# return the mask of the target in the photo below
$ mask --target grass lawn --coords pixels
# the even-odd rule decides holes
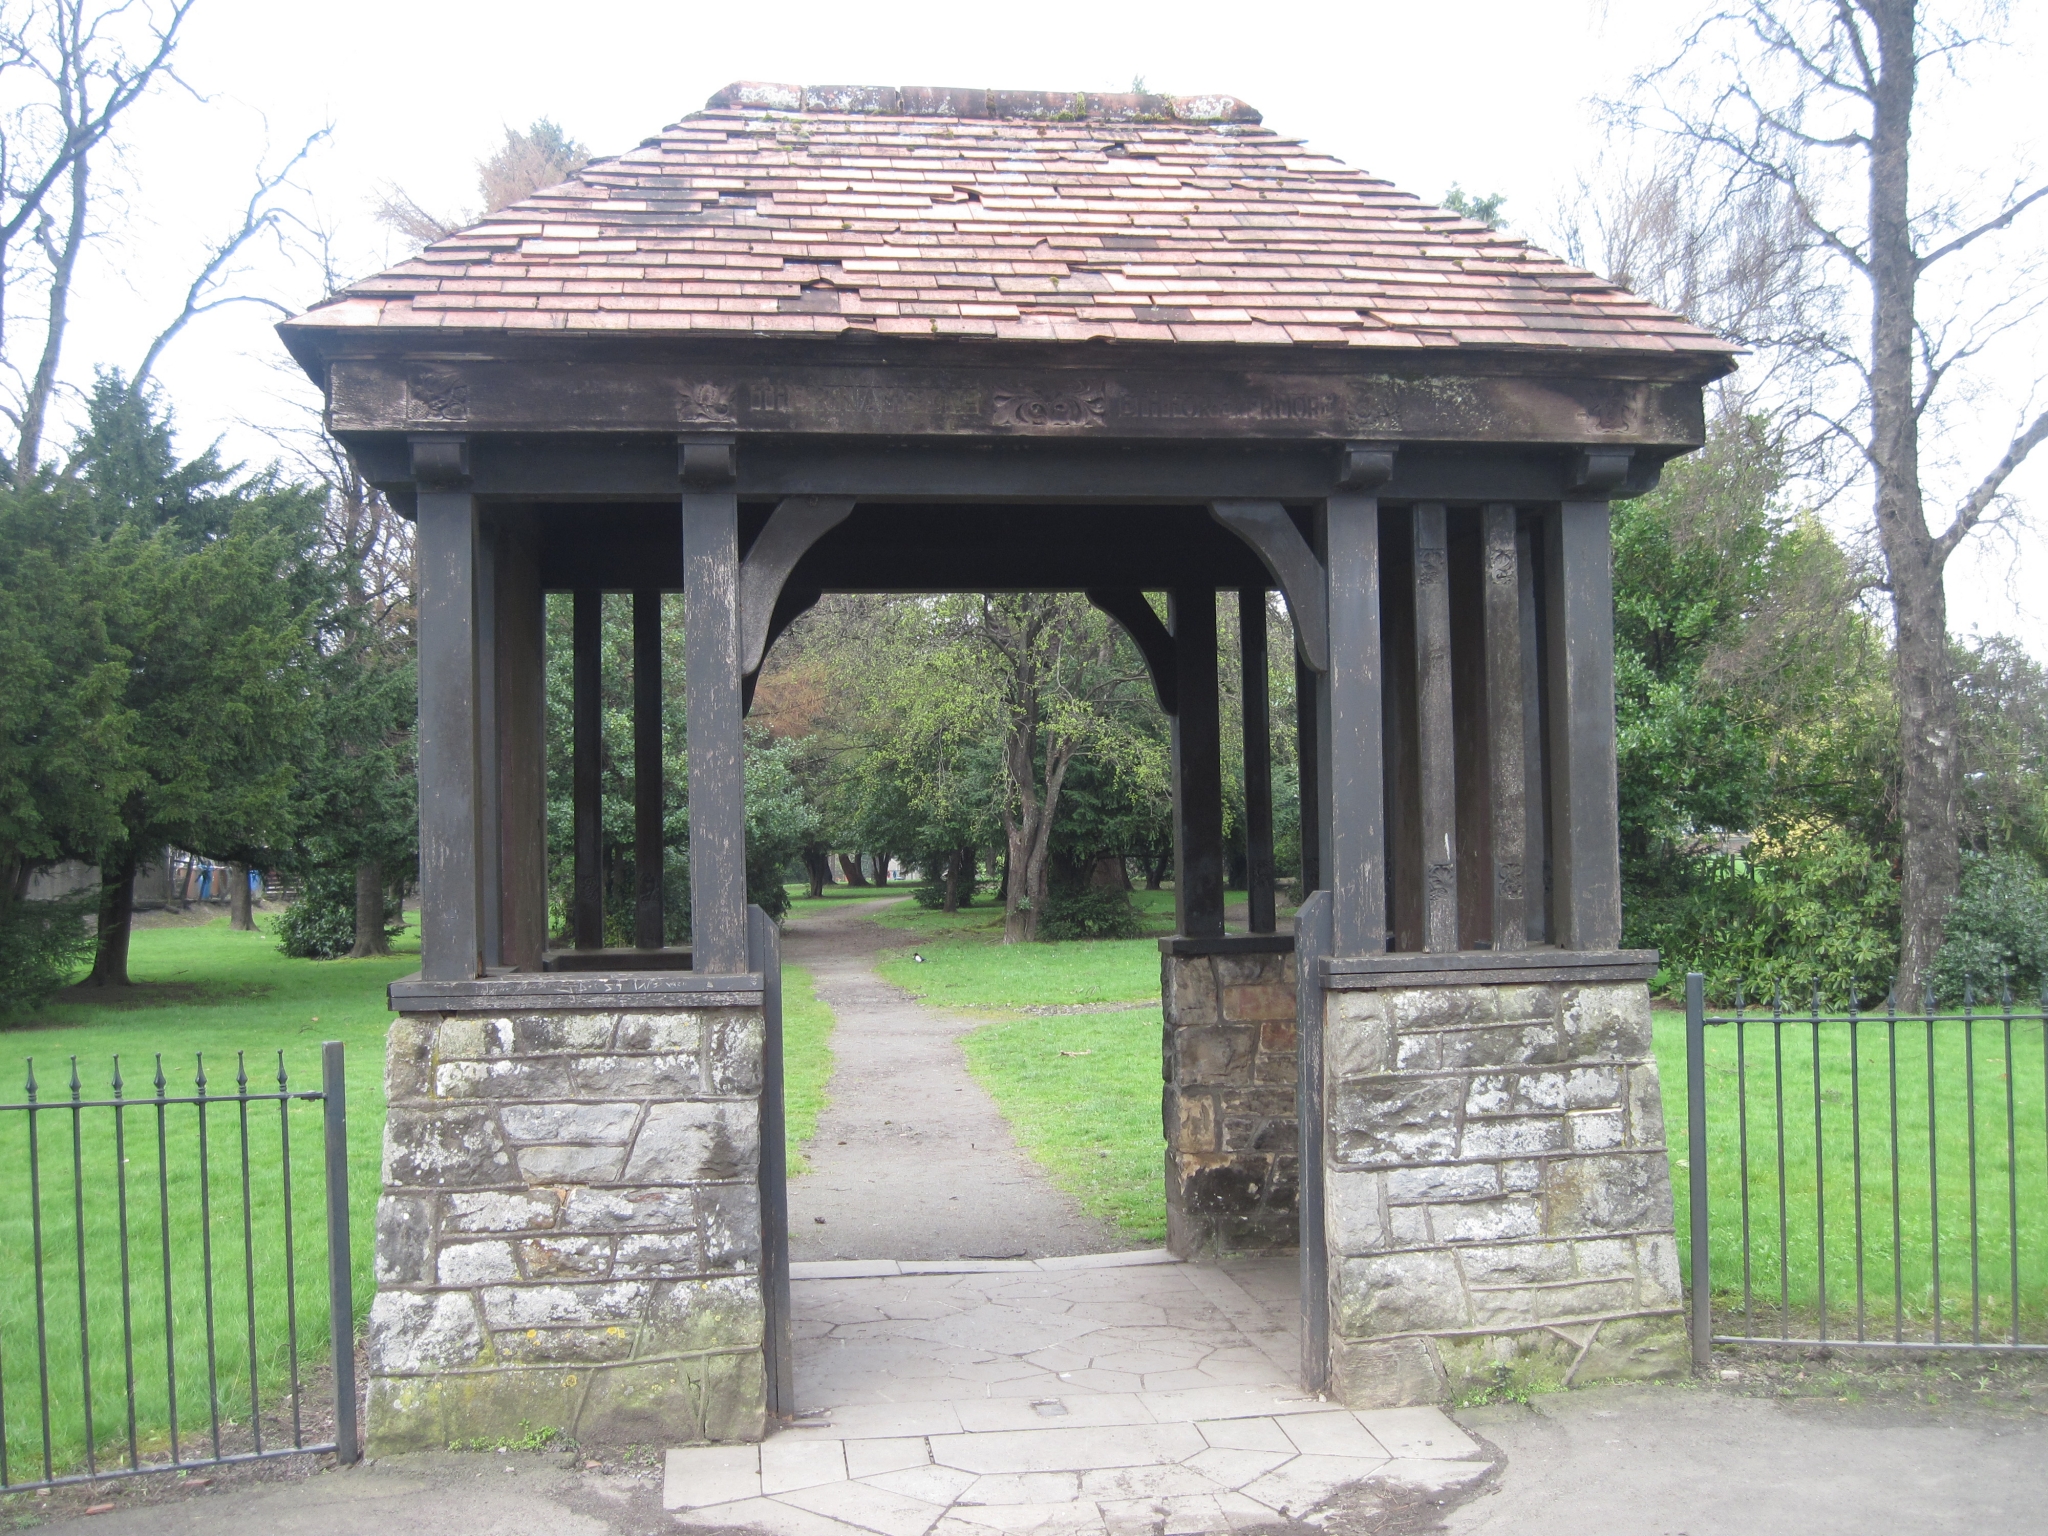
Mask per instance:
[[[1930,1148],[1929,1028],[1923,1023],[1898,1024],[1896,1065],[1883,1018],[1862,1022],[1853,1054],[1846,1024],[1822,1024],[1818,1055],[1820,1146],[1816,1159],[1816,1050],[1811,1026],[1789,1019],[1778,1041],[1768,1016],[1747,1026],[1740,1046],[1733,1026],[1710,1026],[1707,1037],[1711,1281],[1719,1333],[1744,1333],[1743,1098],[1747,1101],[1749,1300],[1755,1332],[1775,1332],[1789,1310],[1795,1336],[1810,1336],[1818,1317],[1824,1257],[1830,1335],[1854,1334],[1857,1304],[1858,1238],[1857,1161],[1862,1161],[1861,1248],[1866,1327],[1888,1336],[1897,1317],[1907,1339],[1932,1337],[1938,1272],[1943,1337],[2011,1335],[2015,1293],[2013,1218],[2017,1214],[2017,1302],[2023,1340],[2048,1338],[2048,1132],[2044,1126],[2044,1080],[2048,1072],[2039,1023],[2013,1025],[2010,1067],[2002,1021],[1979,1018],[1967,1048],[1961,1019],[1936,1022],[1931,1066],[1935,1135]],[[1683,1261],[1689,1243],[1687,1112],[1683,1014],[1660,1010],[1655,1019]],[[1980,1310],[1973,1319],[1972,1268],[1981,1286]],[[1779,1174],[1781,1088],[1783,1179]],[[1899,1263],[1892,1263],[1896,1219]]]
[[[994,1097],[1024,1147],[1090,1215],[1114,1221],[1133,1247],[1156,1247],[1164,1241],[1163,1144],[1160,1131],[1159,1012],[1153,1009],[1013,1019],[990,1023],[966,1036],[964,1046],[970,1070]]]
[[[1158,996],[1161,963],[1156,937],[1173,931],[1172,891],[1131,893],[1144,919],[1147,938],[1003,946],[1003,909],[990,898],[954,914],[923,910],[908,902],[875,913],[876,922],[905,932],[906,947],[883,952],[876,967],[885,978],[933,1005],[973,1009],[1012,1010],[1038,1006],[1071,1006],[1148,1000]]]
[[[0,1291],[0,1386],[4,1386],[7,1475],[18,1480],[42,1475],[37,1307],[42,1306],[52,1423],[51,1462],[61,1471],[83,1457],[78,1207],[84,1205],[85,1318],[89,1325],[95,1439],[104,1458],[125,1454],[127,1437],[118,1200],[125,1171],[131,1266],[127,1291],[137,1404],[136,1439],[145,1457],[164,1448],[171,1418],[164,1342],[163,1209],[168,1209],[178,1420],[187,1439],[248,1418],[252,1325],[256,1374],[266,1402],[288,1381],[292,1323],[302,1361],[318,1362],[328,1338],[320,1105],[294,1104],[289,1111],[296,1309],[286,1311],[280,1117],[276,1104],[251,1105],[248,1128],[251,1199],[245,1248],[240,1120],[232,1105],[207,1111],[208,1180],[200,1182],[198,1112],[188,1105],[168,1109],[161,1171],[154,1109],[124,1111],[126,1165],[117,1157],[112,1111],[84,1111],[74,1157],[69,1082],[74,1057],[85,1099],[108,1098],[117,1054],[128,1099],[149,1099],[159,1052],[170,1095],[192,1094],[197,1060],[203,1056],[210,1094],[234,1093],[238,1051],[245,1053],[252,1091],[275,1090],[279,1050],[293,1087],[318,1088],[320,1042],[338,1038],[347,1048],[353,1296],[359,1318],[373,1297],[371,1238],[381,1155],[386,982],[418,967],[416,937],[389,959],[311,963],[284,959],[267,933],[231,933],[223,917],[203,926],[138,929],[132,939],[131,974],[140,986],[112,1003],[60,1001],[0,1034],[0,1057],[10,1073],[0,1103],[23,1103],[27,1057],[32,1059],[44,1111],[0,1113],[0,1248],[12,1255]],[[37,1296],[31,1259],[37,1239],[28,1132],[34,1120],[45,1284]],[[212,1322],[218,1396],[209,1393],[204,1245],[212,1243]],[[254,1271],[254,1308],[245,1280]]]
[[[784,1079],[785,1126],[790,1176],[809,1171],[803,1149],[815,1134],[818,1117],[825,1102],[825,1086],[831,1072],[832,1057],[828,1041],[835,1021],[829,1008],[817,998],[811,974],[801,966],[783,966]]]

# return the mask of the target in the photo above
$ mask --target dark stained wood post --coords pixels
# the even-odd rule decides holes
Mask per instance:
[[[733,443],[726,441],[685,440],[681,446],[681,502],[685,584],[685,688],[690,830],[693,968],[702,973],[741,974],[748,969],[745,881],[744,772],[739,634],[739,561]]]
[[[496,685],[501,963],[518,971],[538,971],[547,939],[545,759],[545,599],[539,567],[538,519],[529,509],[515,509],[501,520],[496,561]]]
[[[1216,937],[1224,932],[1221,759],[1215,590],[1207,588],[1185,588],[1170,593],[1169,619],[1174,641],[1178,707],[1171,728],[1175,841],[1175,888],[1177,931],[1183,937]]]
[[[642,949],[661,948],[664,942],[663,741],[662,711],[661,592],[643,588],[633,593],[634,649],[635,869],[635,944]]]
[[[435,475],[418,492],[415,556],[418,584],[420,872],[423,980],[471,980],[482,972],[479,864],[479,770],[476,649],[477,507],[469,490],[445,488],[466,477],[464,443],[413,444],[415,474],[426,468]]]
[[[482,962],[486,969],[502,965],[502,839],[495,834],[500,825],[498,755],[500,727],[498,717],[498,628],[496,614],[497,583],[496,572],[500,531],[495,518],[479,517],[476,580],[476,648],[478,771],[478,877],[480,897],[479,921]]]
[[[1413,509],[1414,545],[1413,570],[1416,633],[1417,763],[1420,790],[1423,897],[1422,949],[1434,953],[1458,949],[1458,904],[1456,850],[1456,800],[1446,515],[1442,503],[1421,503]]]
[[[1491,802],[1492,947],[1498,951],[1526,948],[1527,820],[1521,606],[1516,510],[1512,505],[1494,504],[1484,507],[1481,517],[1484,645]]]
[[[1343,957],[1382,952],[1386,946],[1386,880],[1378,498],[1371,492],[1391,474],[1392,451],[1347,448],[1338,492],[1325,500],[1324,533],[1329,641],[1325,804],[1329,821],[1323,884],[1331,893],[1331,952]]]
[[[1545,527],[1547,663],[1549,683],[1553,921],[1558,946],[1576,951],[1618,948],[1621,936],[1613,653],[1610,507],[1602,499],[1564,501]]]
[[[1324,828],[1322,781],[1318,768],[1324,739],[1318,723],[1323,717],[1322,702],[1326,686],[1325,675],[1315,671],[1297,652],[1295,659],[1296,736],[1300,855],[1298,900],[1305,901],[1310,892],[1322,888],[1321,848]]]
[[[1242,669],[1242,712],[1246,822],[1248,931],[1267,935],[1276,931],[1275,881],[1267,631],[1267,603],[1265,589],[1245,589],[1239,592],[1239,622]]]
[[[572,928],[574,948],[581,950],[600,949],[604,945],[603,842],[601,787],[602,679],[602,591],[579,587],[572,597],[572,788],[573,844]]]
[[[1525,918],[1529,943],[1551,943],[1549,803],[1546,719],[1547,677],[1542,644],[1543,587],[1539,513],[1519,516],[1516,539],[1523,701],[1523,763],[1525,778]]]

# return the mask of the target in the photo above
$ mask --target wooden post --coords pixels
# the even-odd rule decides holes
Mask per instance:
[[[663,746],[661,652],[661,592],[643,588],[633,593],[634,649],[635,871],[635,944],[642,949],[657,949],[664,944]]]
[[[1328,747],[1325,754],[1328,857],[1322,883],[1331,893],[1332,953],[1345,957],[1384,951],[1386,944],[1386,887],[1378,498],[1360,490],[1345,490],[1328,498],[1324,507],[1330,648],[1326,701]],[[1387,477],[1381,472],[1364,480],[1376,485]]]
[[[1618,948],[1621,936],[1613,656],[1610,503],[1603,499],[1561,502],[1545,529],[1552,812],[1553,916],[1558,946],[1576,951]]]
[[[1434,954],[1458,949],[1455,781],[1448,568],[1445,509],[1441,503],[1421,503],[1413,510],[1417,718],[1417,764],[1420,789],[1423,897],[1423,950]]]
[[[1297,774],[1300,852],[1300,900],[1305,901],[1309,893],[1322,887],[1321,843],[1324,823],[1321,784],[1319,773],[1321,701],[1325,685],[1325,675],[1314,671],[1298,653],[1295,659],[1297,742]]]
[[[1482,509],[1482,561],[1485,668],[1491,800],[1492,947],[1497,950],[1523,949],[1528,944],[1525,908],[1527,819],[1519,564],[1515,507],[1496,503]]]
[[[1215,591],[1207,588],[1187,588],[1170,593],[1170,621],[1173,633],[1179,707],[1172,721],[1176,905],[1177,933],[1187,937],[1211,937],[1223,934],[1223,873],[1220,732]]]
[[[538,521],[530,509],[518,509],[501,521],[496,559],[496,590],[499,854],[500,963],[519,971],[539,971],[547,938],[545,735],[545,600],[539,569]]]
[[[689,794],[693,969],[705,973],[738,974],[747,971],[744,771],[739,640],[739,566],[736,493],[733,488],[733,446],[729,443],[683,445],[681,505],[685,576],[685,688]]]
[[[418,495],[415,556],[418,583],[420,874],[423,979],[432,981],[473,980],[483,969],[480,915],[476,630],[477,512],[475,498],[467,490],[421,489]]]
[[[1267,654],[1267,593],[1262,589],[1243,589],[1239,594],[1239,623],[1242,670],[1242,715],[1246,820],[1248,930],[1254,934],[1276,932],[1276,917],[1269,692]]]
[[[572,776],[573,856],[572,921],[574,947],[579,950],[601,949],[604,943],[603,842],[601,789],[602,677],[602,591],[580,588],[573,592],[572,635]]]
[[[476,579],[476,645],[478,772],[478,867],[481,957],[485,969],[502,965],[502,843],[497,833],[500,825],[499,783],[497,763],[500,728],[497,711],[498,633],[496,615],[496,572],[499,531],[495,521],[479,518]]]
[[[1525,828],[1525,917],[1528,942],[1542,944],[1552,940],[1548,776],[1548,742],[1545,730],[1547,683],[1542,644],[1543,591],[1539,531],[1532,519],[1519,518],[1516,538],[1518,609],[1521,645],[1522,708]]]

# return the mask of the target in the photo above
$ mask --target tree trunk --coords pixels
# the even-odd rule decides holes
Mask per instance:
[[[347,958],[364,958],[389,955],[390,951],[385,932],[385,903],[380,864],[374,860],[364,860],[357,865],[355,873],[355,939]]]
[[[254,932],[248,864],[231,861],[228,866],[230,926],[232,931]]]
[[[852,887],[866,887],[868,882],[861,868],[858,854],[850,856],[842,853],[837,856],[840,867],[846,878],[846,883]]]
[[[875,883],[879,888],[888,886],[890,855],[886,852],[877,852],[872,855],[874,865]]]
[[[1145,875],[1145,889],[1149,891],[1158,891],[1162,889],[1167,860],[1165,856],[1148,856],[1144,859]]]
[[[134,906],[134,882],[139,861],[135,852],[127,851],[109,856],[101,865],[101,885],[93,969],[83,984],[95,987],[125,987],[131,985],[128,973],[128,956]]]
[[[825,887],[831,883],[831,875],[829,854],[821,849],[807,849],[801,854],[807,872],[809,896],[813,899],[822,898]]]
[[[83,154],[72,162],[70,173],[70,214],[63,242],[51,250],[52,270],[44,344],[37,370],[24,401],[16,459],[16,483],[23,483],[37,467],[49,402],[54,391],[67,320],[69,290],[77,257],[84,241],[88,204],[88,161]]]
[[[1899,709],[1902,928],[1898,984],[1904,1001],[1916,1000],[1942,941],[1946,912],[1958,888],[1958,709],[1949,662],[1943,570],[1947,552],[1928,532],[1921,489],[1915,375],[1917,258],[1908,191],[1916,61],[1913,0],[1877,0],[1869,12],[1877,26],[1879,55],[1869,154],[1869,279],[1873,298],[1870,385],[1872,412],[1871,458],[1876,480],[1875,518],[1889,578],[1895,626],[1895,689]]]

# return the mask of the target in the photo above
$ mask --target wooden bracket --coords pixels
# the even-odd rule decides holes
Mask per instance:
[[[736,440],[731,436],[686,435],[678,437],[678,473],[684,484],[694,489],[716,488],[730,485],[736,480]]]
[[[1215,520],[1238,535],[1253,549],[1286,598],[1303,660],[1317,673],[1327,672],[1329,659],[1326,583],[1324,568],[1279,501],[1212,501],[1210,509]]]
[[[1600,447],[1580,450],[1573,457],[1567,474],[1568,490],[1577,494],[1608,495],[1621,488],[1627,479],[1633,457],[1633,449]]]
[[[1158,704],[1168,716],[1178,713],[1178,673],[1172,637],[1140,589],[1132,588],[1089,588],[1084,592],[1090,603],[1120,625],[1135,644],[1146,662]]]
[[[846,519],[856,503],[849,497],[797,496],[781,500],[742,561],[739,584],[740,669],[743,675],[759,671],[770,639],[771,620],[784,584],[800,559],[820,537]]]
[[[409,436],[412,479],[423,484],[446,485],[467,481],[470,475],[468,438],[458,434],[427,434]]]

